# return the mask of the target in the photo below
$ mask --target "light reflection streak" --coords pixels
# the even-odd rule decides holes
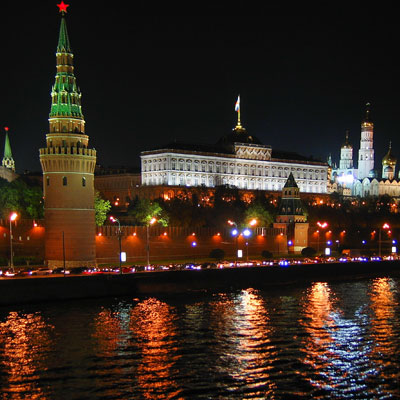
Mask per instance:
[[[398,328],[398,317],[395,310],[398,309],[399,303],[396,297],[397,289],[393,280],[389,278],[377,278],[372,283],[370,290],[370,307],[373,313],[370,323],[371,334],[374,344],[371,355],[376,365],[376,369],[381,379],[381,386],[385,385],[390,390],[389,382],[399,382],[400,375],[397,369],[389,368],[398,352],[397,344],[399,331]]]
[[[219,343],[224,341],[227,346],[221,356],[221,368],[228,372],[236,382],[237,387],[246,387],[246,391],[251,389],[253,395],[271,396],[276,388],[275,384],[270,375],[273,359],[271,355],[272,347],[270,343],[271,328],[269,322],[269,316],[263,300],[257,291],[253,289],[242,290],[234,302],[222,299],[213,304],[211,321],[214,321],[212,327]],[[223,333],[225,337],[218,338]]]
[[[37,400],[35,399],[45,400],[47,396],[37,382],[41,377],[40,372],[46,369],[46,353],[52,346],[50,332],[55,328],[47,323],[39,313],[29,314],[24,314],[16,312],[10,312],[4,321],[0,322],[0,361],[3,369],[7,375],[8,381],[8,392],[0,388],[0,393],[7,394],[5,398],[9,398],[15,400],[24,399]]]
[[[305,372],[306,378],[317,389],[325,389],[333,398],[353,398],[356,392],[371,395],[375,391],[367,386],[367,380],[377,374],[370,359],[371,347],[371,340],[367,340],[366,329],[369,323],[369,319],[364,307],[360,307],[354,311],[350,318],[344,318],[342,310],[338,309],[336,302],[327,283],[318,282],[313,284],[307,295],[303,305],[304,314],[306,318],[301,322],[308,334],[304,344],[306,354],[304,362],[314,369],[315,375]],[[348,292],[345,296],[351,296]]]
[[[142,358],[138,366],[136,378],[139,386],[139,390],[143,399],[167,399],[176,398],[179,394],[180,390],[176,382],[173,377],[174,373],[173,369],[175,364],[179,358],[177,354],[176,333],[176,310],[164,302],[154,298],[150,298],[137,304],[131,311],[130,328],[136,340],[137,345],[140,349]]]
[[[99,346],[99,350],[106,353],[106,355],[111,355],[119,348],[127,347],[129,334],[129,308],[121,306],[115,311],[105,308],[97,315],[94,321],[94,331],[93,336],[97,341]]]

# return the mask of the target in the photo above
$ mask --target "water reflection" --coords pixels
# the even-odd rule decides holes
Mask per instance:
[[[143,399],[168,399],[176,397],[180,391],[177,384],[174,379],[174,366],[179,358],[177,354],[176,333],[176,313],[175,309],[166,303],[156,299],[150,298],[139,303],[131,310],[130,321],[130,328],[135,338],[136,345],[140,349],[141,355],[141,359],[138,365],[137,374],[138,389]]]
[[[4,320],[0,322],[0,359],[4,375],[9,382],[5,385],[1,385],[0,393],[3,393],[3,398],[19,400],[28,398],[32,400],[39,399],[43,400],[48,397],[39,386],[38,381],[41,377],[41,372],[46,369],[46,354],[52,346],[51,333],[53,327],[45,321],[40,313],[25,314],[16,312],[10,312]]]
[[[103,308],[99,314],[95,317],[94,324],[94,330],[93,337],[97,340],[99,352],[109,356],[119,348],[124,348],[127,346],[129,337],[129,324],[130,314],[129,316],[130,308],[126,305],[120,304],[115,310],[111,308]]]
[[[256,290],[248,289],[242,291],[233,298],[221,293],[210,305],[210,328],[216,338],[213,350],[218,356],[215,361],[216,373],[222,375],[229,374],[230,379],[224,378],[230,391],[246,392],[246,396],[270,396],[275,388],[275,383],[271,380],[270,373],[274,359],[271,354],[274,350],[269,338],[271,329],[269,322],[269,317],[264,300]]]
[[[377,278],[372,283],[370,290],[370,306],[372,313],[370,324],[371,336],[373,340],[372,352],[371,357],[374,361],[377,373],[380,377],[380,381],[379,386],[381,390],[385,389],[395,395],[392,391],[393,383],[398,384],[400,376],[398,369],[392,367],[393,363],[396,359],[398,352],[399,322],[398,308],[399,304],[397,297],[398,292],[395,282],[390,278]]]
[[[232,355],[235,359],[234,367],[231,372],[232,376],[241,383],[246,385],[246,391],[253,391],[253,394],[271,396],[277,386],[270,376],[270,371],[272,367],[273,358],[270,353],[275,349],[270,344],[271,327],[269,323],[269,316],[263,300],[257,291],[252,289],[248,289],[242,291],[234,307],[233,322],[236,330],[235,335],[237,339],[236,346]]]
[[[305,361],[313,370],[312,374],[306,372],[312,385],[322,393],[328,393],[332,396],[338,396],[342,398],[351,398],[362,395],[371,398],[380,398],[383,394],[377,385],[367,385],[369,381],[374,380],[378,373],[375,364],[371,359],[372,341],[368,338],[367,329],[370,323],[368,313],[364,303],[360,301],[351,316],[347,314],[345,319],[343,311],[338,308],[339,301],[334,297],[327,283],[314,283],[308,292],[303,305],[305,319],[301,322],[308,333],[304,345]],[[365,284],[358,287],[360,297],[363,298],[367,289]],[[380,300],[384,303],[389,299]],[[313,398],[320,398],[315,394]],[[355,306],[358,302],[353,302]]]

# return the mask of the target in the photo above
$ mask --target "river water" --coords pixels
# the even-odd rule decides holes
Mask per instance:
[[[307,286],[264,290],[249,289],[222,293],[198,293],[182,296],[88,300],[0,308],[0,399],[7,399],[230,399],[400,399],[400,279],[390,277],[337,283],[315,282]]]

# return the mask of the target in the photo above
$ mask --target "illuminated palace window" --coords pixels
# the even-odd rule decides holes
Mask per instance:
[[[148,185],[152,182],[158,185],[178,185],[195,186],[202,185],[213,187],[224,183],[241,188],[272,190],[280,190],[291,172],[300,180],[298,184],[302,191],[314,193],[327,193],[328,164],[303,157],[297,158],[292,154],[281,153],[277,152],[271,156],[271,147],[258,144],[235,143],[234,149],[217,151],[221,148],[213,146],[209,148],[196,145],[180,144],[174,143],[157,150],[145,151],[141,153],[142,167],[142,181],[144,185]],[[145,168],[156,155],[158,163],[156,169]],[[178,177],[176,173],[177,169],[180,173]]]

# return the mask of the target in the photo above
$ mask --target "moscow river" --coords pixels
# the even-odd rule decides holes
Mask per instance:
[[[387,278],[329,283],[317,282],[304,286],[262,290],[249,289],[232,292],[200,293],[179,296],[85,300],[0,308],[0,399],[91,399],[373,399],[400,399],[400,278]]]

